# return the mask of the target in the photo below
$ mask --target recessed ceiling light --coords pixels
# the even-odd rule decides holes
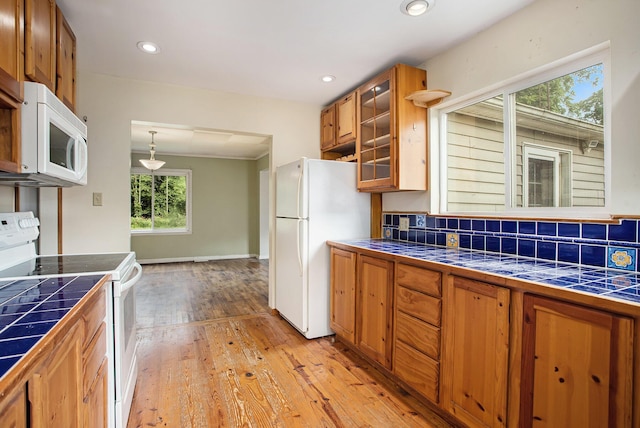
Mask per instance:
[[[141,41],[137,43],[137,47],[142,51],[146,53],[152,54],[156,54],[159,53],[160,49],[158,45],[152,42],[145,41]]]
[[[419,16],[425,13],[434,6],[435,0],[405,0],[400,4],[400,9],[402,13],[412,16]]]
[[[322,77],[321,80],[326,83],[332,82],[336,79],[335,76],[330,75],[326,75]]]

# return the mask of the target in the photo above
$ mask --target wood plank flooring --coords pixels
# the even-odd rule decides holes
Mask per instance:
[[[451,426],[381,374],[343,345],[328,338],[307,340],[280,317],[272,315],[267,303],[268,263],[254,259],[242,259],[195,263],[180,263],[143,266],[143,277],[136,288],[137,306],[139,372],[128,427],[427,427],[443,428]]]

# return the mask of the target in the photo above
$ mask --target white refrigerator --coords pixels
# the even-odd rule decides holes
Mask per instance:
[[[370,194],[357,192],[356,164],[352,163],[302,158],[298,161],[280,166],[276,169],[275,305],[280,314],[308,339],[331,335],[330,322],[330,252],[326,244],[327,240],[366,238],[370,236]]]

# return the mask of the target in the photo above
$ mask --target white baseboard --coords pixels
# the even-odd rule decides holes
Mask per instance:
[[[242,255],[233,255],[211,256],[198,256],[170,258],[152,259],[137,259],[138,263],[143,264],[158,264],[165,263],[188,262],[202,262],[219,260],[234,259],[257,258],[257,255],[253,254],[246,254]]]

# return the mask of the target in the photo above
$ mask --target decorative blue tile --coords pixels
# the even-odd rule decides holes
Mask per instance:
[[[582,225],[582,238],[589,239],[602,239],[602,240],[606,239],[606,225],[602,224],[596,224],[586,223]]]
[[[608,233],[608,240],[613,241],[636,242],[637,232],[637,220],[622,220],[621,224],[617,225],[611,224],[608,225],[609,230]]]
[[[436,233],[434,232],[427,232],[427,243],[433,245],[437,244],[436,243]]]
[[[399,222],[400,216],[398,215],[393,215],[392,218],[392,225],[395,226],[399,226]]]
[[[383,230],[383,237],[386,239],[392,239],[393,237],[393,229],[388,227],[384,227]]]
[[[448,220],[447,218],[447,228],[450,229],[458,229],[458,219],[449,218]]]
[[[472,230],[477,231],[485,231],[485,220],[479,220],[473,219],[472,222]]]
[[[556,260],[556,242],[541,241],[537,241],[537,257],[542,259],[551,260]]]
[[[558,250],[557,257],[558,261],[573,263],[579,263],[580,259],[580,250],[578,244],[560,243],[558,245]]]
[[[389,214],[385,214],[384,216],[384,220],[383,224],[386,226],[391,225],[392,223],[392,216]]]
[[[532,221],[520,221],[518,224],[518,233],[523,234],[527,234],[532,235],[536,234],[536,223]]]
[[[486,238],[486,250],[488,251],[500,253],[500,238],[498,237],[489,236],[487,237]]]
[[[583,244],[585,245],[581,245],[581,263],[584,264],[594,266],[606,266],[605,260],[606,258],[606,251],[604,246],[589,245]]]
[[[481,235],[473,235],[472,238],[472,249],[484,251],[485,249],[485,237]]]
[[[402,241],[407,241],[408,233],[408,231],[399,231],[399,237],[398,239]]]
[[[48,322],[35,323],[27,324],[16,324],[3,331],[0,335],[0,340],[22,337],[39,335],[43,335],[47,333],[58,321],[50,321]]]
[[[426,216],[421,214],[416,216],[416,226],[422,228],[424,228],[426,225]]]
[[[518,255],[528,257],[535,257],[535,241],[528,239],[518,239]]]
[[[502,252],[504,253],[511,254],[517,254],[517,239],[513,238],[502,238],[501,241]]]
[[[411,242],[417,242],[417,231],[413,230],[409,230],[408,232],[408,236],[407,240]]]
[[[417,232],[417,242],[422,243],[426,243],[426,232],[421,230]]]
[[[470,249],[471,247],[471,235],[464,233],[466,234],[459,234],[459,247],[462,248]]]
[[[416,215],[408,215],[409,222],[409,226],[411,227],[415,227],[416,225]]]
[[[518,222],[509,220],[509,221],[504,220],[500,223],[502,223],[502,232],[507,233],[517,233],[517,223]]]
[[[396,240],[399,239],[399,230],[396,228],[394,228],[392,232],[392,239]]]
[[[442,232],[438,232],[436,235],[436,244],[438,245],[445,246],[446,244],[446,233]]]
[[[580,291],[592,294],[602,294],[608,291],[607,289],[598,287],[591,286],[591,284],[587,284],[589,285],[575,285],[568,288],[571,290],[576,291]]]
[[[427,216],[426,221],[426,227],[429,228],[435,228],[436,221],[435,217],[429,216]]]
[[[471,220],[469,219],[460,219],[459,225],[459,229],[462,230],[471,230]]]
[[[628,289],[611,293],[607,293],[604,297],[612,297],[623,300],[634,302],[640,304],[640,287],[636,287],[635,289]]]
[[[499,220],[486,220],[486,231],[491,232],[499,232],[501,231],[500,222]]]
[[[563,237],[573,237],[577,238],[580,237],[580,224],[576,223],[558,223],[558,236]]]
[[[615,269],[622,269],[630,271],[635,271],[636,267],[637,254],[637,250],[633,248],[613,247],[608,247],[607,267]]]
[[[436,218],[436,228],[440,229],[444,229],[447,227],[446,224],[447,219],[443,218]]]
[[[547,222],[538,222],[537,227],[537,232],[539,235],[548,236],[556,236],[557,234],[557,223]]]

